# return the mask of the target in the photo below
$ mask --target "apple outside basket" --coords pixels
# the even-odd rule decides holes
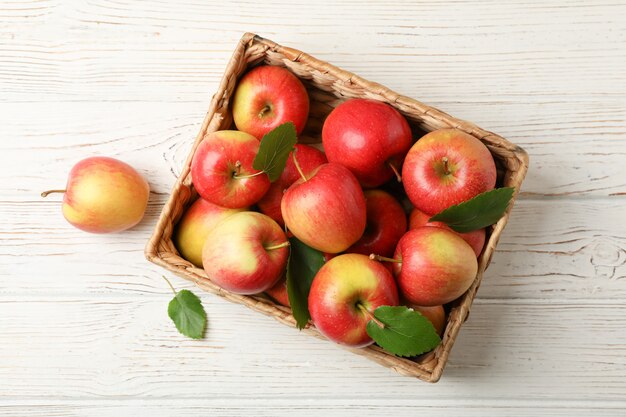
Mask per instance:
[[[381,101],[392,106],[405,116],[412,128],[414,137],[418,138],[427,132],[443,128],[459,129],[481,140],[493,154],[498,170],[498,187],[515,187],[515,199],[528,167],[528,157],[525,151],[496,134],[484,130],[473,124],[456,118],[413,99],[398,94],[379,84],[371,82],[297,50],[283,46],[247,32],[239,42],[227,67],[218,89],[212,100],[204,122],[169,199],[163,209],[153,234],[145,249],[147,259],[195,283],[198,287],[272,317],[295,329],[295,321],[289,308],[278,305],[264,295],[247,296],[230,293],[213,284],[202,269],[196,267],[179,255],[172,241],[173,230],[185,210],[197,197],[192,184],[190,165],[197,146],[207,134],[219,130],[230,129],[233,125],[230,108],[231,98],[240,77],[251,67],[260,64],[285,67],[298,76],[307,88],[311,102],[309,120],[299,140],[306,143],[321,142],[321,129],[325,118],[332,109],[348,98],[366,98]],[[478,260],[478,273],[471,286],[464,295],[451,304],[442,342],[434,351],[416,358],[400,358],[375,345],[366,348],[350,350],[392,369],[403,375],[415,377],[428,382],[437,382],[440,378],[449,354],[462,324],[466,319],[485,270],[489,264],[499,238],[506,224],[513,205],[512,201],[503,217],[494,225],[488,228],[488,238],[483,251]],[[312,324],[302,331],[323,338]]]

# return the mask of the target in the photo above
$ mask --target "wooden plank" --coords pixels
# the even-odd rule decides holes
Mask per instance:
[[[547,402],[541,401],[536,404],[506,400],[491,402],[490,406],[486,406],[483,401],[460,401],[450,398],[444,406],[426,399],[413,400],[409,399],[401,399],[383,404],[374,398],[345,399],[323,398],[290,398],[252,399],[248,398],[196,399],[144,399],[94,400],[89,401],[52,399],[46,400],[6,400],[0,403],[0,414],[12,417],[34,416],[82,417],[86,415],[93,417],[116,417],[122,415],[133,415],[157,417],[168,417],[174,414],[181,417],[204,415],[218,415],[222,417],[237,416],[273,417],[297,415],[303,417],[326,415],[348,415],[371,416],[426,415],[434,417],[483,417],[491,413],[500,417],[534,417],[538,415],[547,417],[604,416],[623,417],[625,409],[622,402],[599,402],[587,403],[576,401]]]
[[[478,301],[454,348],[449,365],[441,382],[435,386],[397,375],[389,370],[327,342],[301,334],[268,318],[207,294],[201,295],[210,320],[206,340],[194,341],[180,336],[166,315],[166,306],[170,296],[152,297],[102,297],[87,299],[76,297],[3,297],[0,303],[0,327],[7,342],[0,345],[0,363],[1,399],[36,398],[43,393],[52,398],[117,399],[121,397],[157,397],[229,399],[236,405],[238,398],[297,398],[313,400],[323,398],[377,399],[381,401],[426,399],[432,401],[483,399],[487,401],[503,399],[536,401],[541,399],[587,401],[593,400],[622,401],[626,386],[626,334],[623,330],[626,314],[624,303],[589,306],[575,304],[546,305]]]
[[[600,200],[524,200],[518,201],[478,293],[478,298],[489,299],[521,298],[531,300],[550,300],[554,302],[565,300],[625,300],[626,295],[626,228],[623,223],[624,205],[623,197]],[[97,295],[111,293],[126,295],[166,294],[169,290],[161,278],[164,270],[146,261],[143,256],[143,249],[159,214],[165,195],[154,195],[144,221],[132,231],[111,235],[93,235],[82,232],[68,225],[61,215],[59,199],[40,202],[33,200],[0,203],[0,224],[4,234],[0,246],[0,294]]]
[[[7,92],[15,92],[21,101],[29,91],[37,91],[38,98],[48,94],[77,98],[85,92],[110,99],[113,94],[121,94],[124,99],[146,94],[150,97],[169,97],[171,87],[197,98],[196,84],[220,75],[226,58],[243,31],[254,31],[312,53],[406,92],[431,101],[436,97],[459,101],[459,96],[489,101],[495,98],[506,101],[570,99],[604,101],[624,98],[624,89],[619,82],[619,69],[623,69],[620,29],[624,29],[625,5],[606,2],[570,4],[568,8],[547,5],[539,0],[489,4],[487,8],[468,2],[455,4],[453,16],[449,4],[405,2],[377,4],[322,2],[313,7],[302,1],[261,9],[235,3],[216,6],[210,3],[185,3],[174,9],[159,1],[137,2],[99,0],[78,5],[55,2],[38,2],[36,12],[14,6],[0,15],[0,26],[9,41],[2,44],[0,50],[8,58],[4,61]],[[306,26],[290,20],[306,12]]]
[[[610,198],[605,200],[522,200],[518,201],[478,294],[482,298],[518,298],[560,300],[593,300],[622,299],[626,294],[626,227],[620,219],[624,213],[624,200],[620,198]]]
[[[76,161],[95,154],[103,154],[125,159],[141,170],[159,193],[168,193],[175,178],[170,172],[178,173],[206,111],[208,96],[206,102],[174,103],[135,102],[129,103],[65,103],[62,107],[51,103],[0,103],[0,112],[5,115],[6,120],[1,129],[6,140],[0,160],[7,169],[0,172],[0,186],[3,200],[23,201],[25,197],[31,198],[45,188],[64,183],[66,174]],[[505,136],[527,149],[531,159],[531,167],[523,187],[525,196],[609,196],[626,192],[626,164],[622,163],[626,155],[626,132],[617,132],[610,123],[596,121],[607,106],[600,104],[594,108],[577,109],[571,104],[564,104],[559,112],[579,121],[569,127],[554,114],[540,115],[540,105],[517,105],[508,107],[493,104],[481,106],[483,115],[465,114],[461,115]],[[613,118],[626,120],[626,106],[613,110]],[[14,184],[14,173],[28,167],[28,175],[20,176],[19,187]],[[559,134],[548,137],[545,132],[558,128]],[[473,108],[473,104],[457,105],[458,110]],[[36,114],[37,123],[33,123]]]

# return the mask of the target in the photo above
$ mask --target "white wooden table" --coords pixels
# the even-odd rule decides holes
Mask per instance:
[[[249,1],[219,5],[200,0],[166,1],[94,0],[11,0],[0,3],[0,415],[13,416],[325,415],[395,416],[406,415],[467,416],[543,415],[626,416],[626,3],[622,1],[566,1],[522,0],[518,2],[367,2]],[[200,124],[234,46],[245,30],[305,51],[496,132],[527,149],[532,165],[520,197],[441,382],[433,385],[401,376],[326,342],[303,335],[268,318],[205,293],[201,295],[210,320],[206,340],[193,341],[179,335],[165,313],[171,294],[162,277],[164,270],[145,261],[142,251]],[[132,163],[150,181],[153,191],[145,220],[129,233],[93,236],[70,227],[60,214],[60,197],[38,198],[41,190],[63,186],[71,165],[89,155],[109,155]],[[177,288],[191,288],[188,283],[167,273]]]

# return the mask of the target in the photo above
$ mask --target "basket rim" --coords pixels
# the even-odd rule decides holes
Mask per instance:
[[[469,311],[485,270],[488,266],[501,233],[505,226],[528,168],[528,154],[520,147],[494,133],[485,130],[472,123],[454,117],[409,97],[401,95],[380,84],[372,82],[296,49],[283,46],[248,31],[241,38],[235,49],[216,92],[211,101],[207,113],[180,175],[176,181],[171,193],[161,212],[153,233],[145,248],[145,256],[149,261],[161,266],[194,283],[200,288],[241,304],[272,317],[285,324],[293,326],[294,321],[288,309],[270,302],[262,296],[242,296],[230,293],[200,279],[201,268],[189,267],[189,262],[181,258],[175,253],[159,249],[160,243],[172,235],[172,213],[174,200],[182,193],[190,192],[182,182],[189,175],[188,168],[196,149],[209,129],[218,127],[223,117],[217,110],[229,99],[227,88],[233,81],[233,67],[248,48],[258,45],[264,48],[264,55],[269,51],[282,55],[291,62],[303,63],[314,68],[327,77],[332,77],[341,82],[355,85],[382,98],[395,107],[400,106],[415,111],[437,123],[461,130],[485,142],[492,153],[495,147],[506,152],[508,185],[515,187],[515,193],[504,215],[495,225],[483,252],[479,258],[478,273],[472,285],[461,298],[462,302],[457,306],[459,319],[451,323],[449,316],[443,341],[432,353],[435,366],[427,367],[409,359],[397,357],[374,345],[364,349],[346,348],[353,352],[362,355],[393,369],[399,373],[416,377],[427,382],[437,382],[441,376],[450,352],[462,324],[469,315]],[[308,325],[304,332],[323,338],[314,328]],[[164,255],[173,255],[179,258],[175,264]],[[241,297],[247,298],[244,303]]]

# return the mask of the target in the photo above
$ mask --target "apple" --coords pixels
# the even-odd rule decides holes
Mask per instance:
[[[343,254],[332,259],[322,266],[316,275],[312,283],[308,299],[309,309],[313,323],[322,334],[334,342],[353,347],[364,347],[374,342],[366,332],[366,327],[377,307],[385,305],[393,306],[398,305],[398,291],[392,275],[384,266],[364,255],[358,254]]]
[[[416,311],[417,311],[427,318],[433,325],[436,331],[440,336],[442,335],[446,325],[446,315],[444,307],[442,305],[430,306],[420,306],[408,303],[407,307],[411,308]]]
[[[290,304],[288,295],[286,277],[284,277],[276,283],[273,287],[265,291],[271,298],[283,306],[290,307]],[[331,259],[337,255],[333,254],[323,253],[324,261],[327,262]]]
[[[350,99],[339,105],[329,114],[324,123],[322,131],[323,144],[328,160],[346,166],[357,178],[363,187],[374,188],[386,182],[396,174],[399,178],[402,162],[413,141],[411,130],[405,118],[394,108],[384,103],[378,101],[365,99]]]
[[[174,244],[183,258],[189,261],[198,267],[202,267],[202,250],[208,234],[219,222],[231,215],[246,210],[244,209],[231,209],[219,206],[199,198],[186,210],[176,227],[173,237]]]
[[[365,190],[367,224],[364,233],[358,241],[347,250],[347,252],[369,255],[373,253],[379,254],[385,256],[389,256],[393,255],[396,245],[407,229],[407,224],[406,215],[402,206],[394,197],[383,190]]]
[[[271,298],[283,306],[290,307],[290,304],[287,289],[287,285],[286,278],[282,278],[272,287],[265,291]]]
[[[230,292],[249,295],[265,291],[275,285],[280,279],[285,269],[289,252],[289,243],[281,227],[269,217],[260,213],[247,211],[233,214],[220,222],[208,234],[202,253],[202,264],[209,279],[222,288]]]
[[[254,137],[244,132],[224,130],[211,133],[205,137],[196,150],[191,165],[191,173],[194,186],[202,198],[214,204],[229,208],[240,208],[252,205],[258,201],[270,187],[270,182],[268,176],[252,167],[253,161],[259,149],[260,142]]]
[[[272,184],[267,192],[257,204],[259,211],[267,215],[281,225],[285,225],[281,211],[281,201],[285,190],[292,184],[300,178],[300,176],[294,163],[294,157],[290,156],[287,161],[286,165],[279,179]],[[291,154],[296,156],[297,160],[304,174],[307,175],[317,167],[328,162],[323,152],[311,146],[300,144],[295,144],[295,151]]]
[[[288,295],[286,278],[283,278],[271,288],[265,291],[273,300],[284,306],[290,307],[289,297]],[[336,256],[333,254],[328,254],[324,253],[324,258],[326,262]]]
[[[489,150],[481,141],[470,135],[457,129],[441,129],[426,134],[413,145],[406,156],[402,172],[402,176],[406,193],[414,206],[426,214],[433,215],[451,206],[470,199],[481,193],[491,190],[495,187],[496,179],[496,169],[494,160]]]
[[[303,84],[295,75],[285,68],[274,66],[259,66],[246,73],[239,82],[234,94],[232,111],[235,124],[237,129],[248,133],[260,139],[267,133],[276,127],[291,120],[294,124],[299,135],[302,131],[307,121],[309,110],[309,97]]]
[[[425,226],[440,227],[452,231],[457,234],[471,246],[477,257],[479,256],[482,251],[486,237],[486,229],[480,229],[469,232],[463,233],[454,232],[449,226],[442,222],[428,222],[431,216],[424,213],[418,209],[414,208],[409,217],[409,229],[413,229]]]
[[[476,276],[478,267],[475,254],[471,247],[460,237],[451,231],[436,227],[421,227],[407,232],[400,240],[396,249],[393,259],[372,255],[373,258],[385,261],[391,261],[401,295],[410,303],[422,306],[429,306],[442,305],[457,299],[470,287]]]
[[[70,170],[65,190],[51,190],[41,193],[42,198],[52,193],[64,193],[62,208],[62,212],[67,221],[74,226],[84,231],[94,233],[109,233],[122,231],[131,228],[140,222],[143,217],[148,202],[150,190],[149,185],[143,177],[133,168],[129,165],[116,159],[107,157],[90,157],[80,161]]]
[[[336,253],[344,251],[358,240],[364,232],[366,224],[366,204],[363,192],[353,174],[344,166],[334,163],[328,163],[322,165],[290,186],[285,193],[281,202],[281,209],[286,226],[296,237],[307,245],[323,252]]]

